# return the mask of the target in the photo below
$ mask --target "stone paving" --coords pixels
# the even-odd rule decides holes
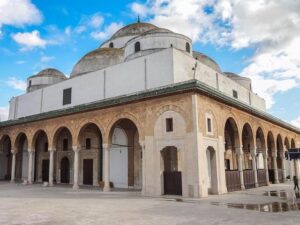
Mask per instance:
[[[292,185],[290,183],[265,187],[232,193],[220,196],[212,196],[202,199],[175,199],[174,196],[166,196],[159,198],[141,197],[140,193],[136,192],[116,192],[104,193],[98,190],[85,188],[74,191],[69,187],[60,186],[52,187],[44,187],[40,184],[30,185],[16,184],[12,184],[5,182],[0,182],[0,225],[9,224],[70,224],[74,225],[78,224],[86,225],[91,224],[116,225],[120,224],[125,225],[191,225],[195,224],[216,225],[220,224],[225,225],[241,225],[245,224],[258,225],[265,225],[269,224],[276,225],[295,225],[300,224],[300,207],[295,209],[297,211],[277,212],[261,212],[257,211],[260,205],[266,203],[286,203],[290,206],[286,210],[293,209],[290,205],[297,205],[300,200],[293,197]],[[279,196],[266,196],[267,191],[274,191],[278,190]],[[246,204],[258,205],[258,208],[251,208]],[[288,194],[281,195],[279,191]],[[281,211],[287,207],[280,208]]]

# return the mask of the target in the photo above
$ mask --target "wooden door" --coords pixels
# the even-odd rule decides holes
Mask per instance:
[[[61,161],[61,183],[69,183],[70,181],[70,167],[68,158],[64,157]]]
[[[48,160],[43,160],[42,163],[42,181],[44,182],[48,182],[49,180],[49,160],[47,159]]]
[[[164,171],[164,194],[171,195],[182,195],[182,181],[181,172],[177,171]]]
[[[86,185],[93,185],[93,159],[84,159],[83,162],[83,184]]]

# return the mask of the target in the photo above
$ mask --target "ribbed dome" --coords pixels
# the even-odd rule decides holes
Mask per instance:
[[[195,52],[193,52],[193,57],[204,64],[220,73],[222,73],[220,68],[218,64],[212,59],[206,55],[202,53],[198,52],[193,51]]]
[[[145,32],[150,30],[158,28],[154,25],[147,23],[134,23],[129,25],[128,25],[122,28],[115,33],[111,38],[112,39],[118,38],[126,36],[129,36],[140,35]]]
[[[56,77],[66,78],[64,74],[58,70],[56,69],[50,68],[46,68],[48,69],[45,69],[41,71],[37,74],[31,77],[44,77],[48,76],[47,77],[51,76]]]
[[[153,29],[152,29],[143,33],[142,35],[152,34],[161,33],[174,33],[173,31],[163,28],[155,28]]]
[[[71,78],[85,73],[96,71],[115,64],[121,63],[123,60],[124,51],[122,49],[114,48],[100,48],[88,53],[80,59],[78,63],[75,65],[71,74]]]

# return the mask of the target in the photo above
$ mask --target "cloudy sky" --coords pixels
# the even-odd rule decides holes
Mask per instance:
[[[296,0],[170,0],[149,0],[145,1],[115,0],[108,1],[86,0],[54,0],[50,1],[36,0],[0,0],[0,120],[6,120],[8,111],[8,103],[11,97],[24,93],[26,86],[25,82],[27,77],[34,74],[47,67],[54,67],[69,75],[75,63],[86,53],[96,48],[122,26],[136,22],[138,14],[142,21],[151,23],[186,35],[192,38],[194,42],[194,49],[209,55],[217,61],[223,71],[228,71],[237,73],[252,79],[254,91],[266,99],[268,112],[284,120],[300,127],[300,1]]]

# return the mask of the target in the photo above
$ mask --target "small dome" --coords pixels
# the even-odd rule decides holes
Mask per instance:
[[[194,50],[193,55],[193,57],[204,64],[220,73],[222,73],[220,68],[218,64],[211,58],[204,54],[199,52],[195,52]]]
[[[121,63],[123,60],[124,51],[122,49],[114,48],[99,48],[95,50],[88,53],[79,60],[79,61],[74,67],[71,73],[70,77],[74,77],[85,73],[96,71],[115,64]]]
[[[122,28],[115,33],[111,38],[112,39],[118,38],[126,36],[130,36],[141,35],[141,34],[150,30],[158,28],[154,25],[147,23],[134,23],[129,25],[128,25]]]
[[[52,76],[53,77],[57,77],[66,78],[64,74],[58,70],[53,68],[49,68],[45,69],[36,74],[37,75],[31,76],[34,77],[48,77]]]

